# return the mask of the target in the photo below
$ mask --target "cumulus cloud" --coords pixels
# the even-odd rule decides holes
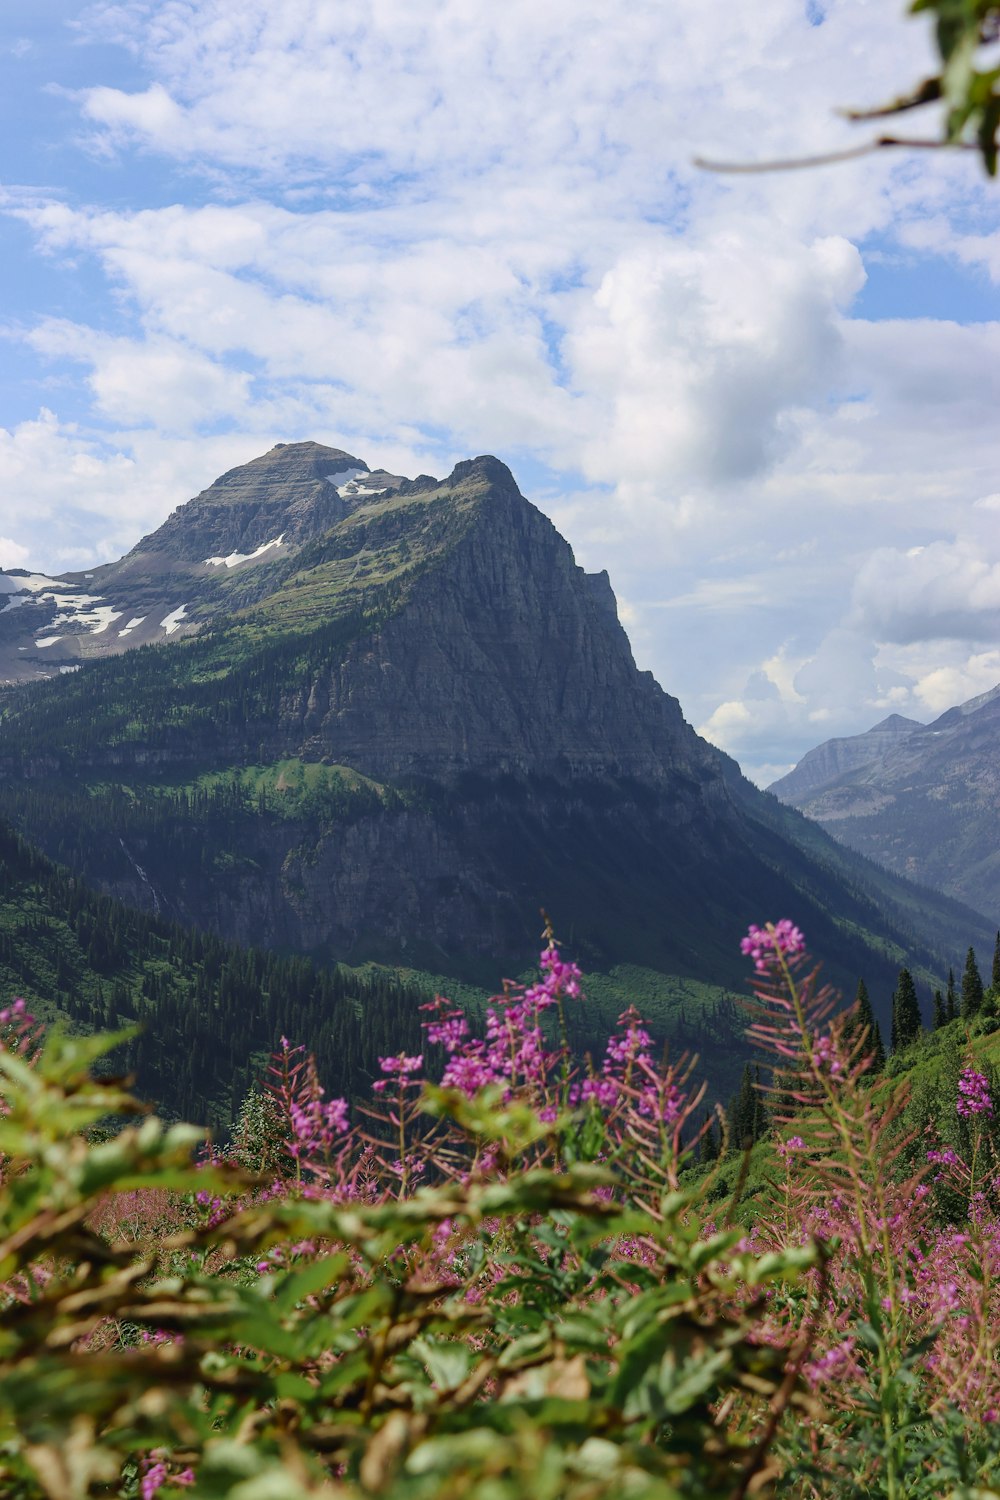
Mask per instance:
[[[991,689],[1000,681],[1000,650],[992,649],[968,655],[964,662],[935,668],[921,676],[916,685],[915,696],[931,713],[939,714],[952,707]]]
[[[37,418],[0,431],[0,525],[11,534],[0,541],[0,566],[28,566],[48,572],[59,572],[117,558],[135,542],[141,533],[159,524],[176,504],[203,488],[228,467],[254,456],[257,446],[238,435],[184,443],[151,432],[138,433],[119,442],[92,439],[44,408]]]
[[[29,561],[29,550],[9,537],[0,537],[0,568],[8,569],[22,567]]]
[[[865,280],[857,249],[842,239],[826,238],[807,246],[788,241],[761,245],[749,231],[734,230],[699,243],[678,244],[667,237],[638,253],[624,256],[609,272],[567,336],[567,357],[576,383],[587,390],[594,406],[608,414],[582,447],[582,467],[590,477],[607,482],[618,479],[663,491],[692,483],[713,484],[753,477],[771,464],[790,438],[782,424],[784,413],[812,401],[836,379],[841,346],[838,310],[849,304]]]
[[[960,538],[950,541],[939,541],[907,550],[877,549],[859,572],[855,593],[856,619],[879,640],[903,643],[944,638],[983,640],[1000,634],[1000,556],[993,561],[972,538]]]

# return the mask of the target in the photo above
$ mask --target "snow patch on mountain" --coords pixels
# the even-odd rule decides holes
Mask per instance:
[[[351,468],[326,476],[326,481],[334,487],[341,498],[354,499],[365,497],[373,497],[386,493],[389,487],[373,488],[363,484],[364,477],[368,477],[369,471],[358,468]]]
[[[36,639],[35,644],[37,649],[46,649],[58,643],[63,637],[59,635],[38,639]]]
[[[71,582],[61,581],[45,575],[26,574],[22,575],[14,574],[5,575],[16,581],[19,589],[37,593],[51,592],[54,585],[63,590],[79,589],[80,585]]]
[[[221,567],[232,568],[255,560],[272,548],[280,547],[283,543],[284,533],[277,538],[267,542],[258,547],[253,553],[248,554],[232,553],[225,557],[212,557],[205,559],[205,565],[212,567]]]
[[[161,626],[168,636],[173,634],[179,627],[186,614],[188,605],[183,603],[180,607],[172,612],[160,622]]]
[[[116,620],[122,617],[124,612],[102,602],[102,596],[81,595],[76,597],[52,594],[42,596],[46,602],[51,598],[58,608],[65,612],[57,615],[50,623],[50,629],[62,626],[76,626],[95,634],[102,634]]]
[[[122,630],[118,632],[119,639],[125,638],[144,622],[146,616],[134,617],[129,620],[127,624]]]

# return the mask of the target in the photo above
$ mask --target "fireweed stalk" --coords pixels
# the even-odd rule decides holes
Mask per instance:
[[[922,1167],[899,1191],[892,1188],[892,1169],[913,1136],[890,1142],[889,1126],[902,1115],[908,1090],[904,1083],[892,1092],[883,1088],[876,1097],[866,1084],[871,1062],[865,1031],[851,1042],[847,1034],[848,1016],[833,1014],[839,998],[829,986],[818,986],[818,968],[805,971],[807,957],[802,933],[788,921],[751,928],[741,948],[755,960],[755,1003],[747,1036],[774,1059],[774,1090],[785,1106],[775,1111],[778,1125],[794,1124],[807,1139],[809,1161],[820,1195],[837,1206],[847,1200],[854,1210],[848,1223],[836,1226],[852,1244],[850,1255],[863,1289],[864,1309],[876,1349],[875,1393],[881,1418],[886,1500],[903,1500],[904,1447],[901,1372],[904,1356],[901,1320],[901,1279],[906,1273],[894,1254],[893,1223],[904,1202],[914,1235],[921,1231],[920,1196],[915,1192],[927,1170]]]

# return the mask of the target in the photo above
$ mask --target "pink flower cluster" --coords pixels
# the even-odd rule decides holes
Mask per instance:
[[[436,1012],[436,1019],[425,1023],[428,1041],[441,1046],[449,1056],[441,1078],[442,1086],[457,1089],[470,1097],[483,1087],[503,1084],[508,1097],[516,1087],[543,1088],[563,1053],[546,1047],[541,1018],[544,1012],[560,1005],[563,999],[581,999],[581,972],[575,964],[563,960],[554,944],[549,944],[540,954],[541,981],[526,988],[513,987],[486,1008],[486,1038],[471,1038],[467,1019],[440,997],[434,1006],[426,1007]]]
[[[44,1026],[28,1011],[25,999],[18,997],[0,1011],[0,1048],[21,1056],[31,1055],[36,1051],[42,1037]]]
[[[988,1082],[985,1076],[972,1069],[966,1069],[961,1074],[958,1084],[958,1096],[956,1111],[958,1115],[964,1117],[981,1114],[993,1115],[993,1105],[989,1090]]]
[[[143,1473],[140,1482],[140,1500],[155,1500],[165,1485],[188,1487],[196,1481],[194,1473],[189,1467],[179,1472],[170,1473],[170,1466],[159,1453],[153,1453],[145,1460]]]
[[[373,1083],[372,1088],[375,1093],[384,1093],[389,1087],[394,1078],[398,1088],[419,1087],[422,1081],[420,1076],[423,1065],[423,1055],[411,1056],[401,1053],[390,1057],[383,1057],[379,1059],[381,1071],[388,1076]]]
[[[763,974],[769,973],[777,964],[780,959],[796,959],[805,952],[805,940],[801,931],[788,919],[784,918],[775,923],[761,927],[751,924],[747,936],[741,940],[741,953],[753,959],[755,970]]]
[[[276,1055],[269,1069],[271,1075],[270,1092],[288,1125],[287,1148],[289,1156],[299,1164],[317,1164],[331,1155],[348,1129],[348,1105],[342,1097],[325,1101],[312,1056],[306,1055],[303,1046],[292,1046],[286,1037],[281,1037],[281,1051]]]
[[[294,1156],[311,1156],[328,1154],[337,1136],[343,1135],[348,1130],[348,1105],[342,1097],[324,1101],[320,1096],[302,1101],[293,1101],[288,1112],[293,1134],[289,1152]]]

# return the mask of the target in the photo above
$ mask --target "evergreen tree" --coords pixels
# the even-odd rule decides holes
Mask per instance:
[[[892,1047],[894,1052],[902,1050],[918,1038],[922,1030],[922,1021],[919,1004],[913,980],[909,971],[903,967],[899,973],[896,990],[893,997],[892,1026]]]
[[[1000,931],[997,931],[992,964],[991,983],[991,988],[1000,991]]]
[[[705,1129],[700,1141],[700,1160],[702,1164],[706,1165],[717,1160],[720,1154],[720,1144],[715,1125],[715,1117],[711,1112],[706,1115]]]
[[[984,994],[983,983],[977,966],[974,948],[970,945],[962,978],[961,1001],[961,1014],[963,1019],[970,1020],[981,1011]]]
[[[946,995],[946,1020],[950,1022],[956,1018],[958,1014],[957,994],[953,969],[949,968]]]
[[[946,1024],[947,1016],[944,997],[939,989],[935,989],[933,995],[933,1025],[935,1030],[942,1028]]]
[[[763,1138],[769,1127],[769,1112],[765,1099],[765,1094],[761,1079],[760,1068],[758,1064],[754,1070],[754,1084],[755,1106],[753,1132],[755,1141]]]
[[[750,1064],[748,1062],[744,1068],[739,1089],[730,1102],[729,1111],[730,1141],[734,1149],[741,1150],[753,1144],[758,1123],[758,1094],[755,1088]]]
[[[869,995],[865,981],[862,977],[859,981],[852,1016],[844,1032],[850,1042],[863,1031],[867,1032],[866,1051],[872,1057],[871,1072],[880,1072],[885,1066],[885,1051],[880,1029],[872,1008]]]

